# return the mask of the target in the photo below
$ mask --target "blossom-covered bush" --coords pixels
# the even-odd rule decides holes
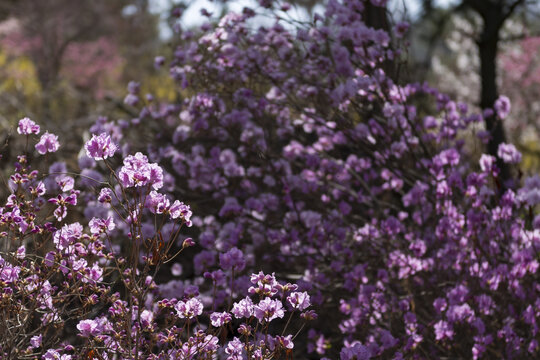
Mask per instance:
[[[74,207],[80,205],[80,191],[75,189],[75,180],[61,165],[53,164],[48,173],[32,168],[29,159],[35,156],[30,145],[41,128],[26,117],[19,122],[19,133],[26,136],[27,151],[19,157],[8,183],[12,192],[0,210],[0,229],[3,242],[0,252],[0,359],[213,359],[217,355],[226,359],[257,358],[278,358],[292,352],[294,336],[286,323],[282,323],[278,333],[274,324],[276,319],[300,317],[305,321],[316,318],[314,311],[306,310],[310,305],[309,294],[297,290],[297,285],[278,282],[273,274],[256,273],[251,275],[250,286],[242,294],[244,299],[216,312],[216,297],[202,295],[195,284],[169,297],[163,295],[156,276],[165,263],[173,260],[185,249],[193,245],[193,239],[185,238],[180,249],[175,255],[170,252],[184,225],[192,227],[190,206],[177,200],[172,201],[158,190],[163,186],[163,172],[159,164],[149,163],[145,155],[139,153],[125,157],[123,165],[117,173],[107,160],[114,157],[117,146],[106,133],[88,140],[86,164],[101,160],[111,169],[109,181],[99,181],[89,177],[96,187],[95,199],[104,204],[109,214],[94,217],[86,224],[67,221]],[[244,255],[238,250],[224,256],[224,269],[237,268]],[[155,225],[152,231],[143,230],[144,219],[152,219]],[[52,152],[60,147],[56,135],[45,134],[54,138]],[[34,150],[41,155],[47,153],[41,150],[43,135]],[[230,339],[225,335],[231,330],[236,336]],[[122,235],[117,234],[117,229],[122,229]]]
[[[157,103],[151,94],[144,95],[132,84],[125,102],[140,109],[139,116],[128,121],[99,120],[90,131],[94,133],[108,132],[120,145],[124,154],[144,149],[150,160],[163,165],[163,189],[189,203],[195,209],[192,256],[181,259],[182,280],[170,280],[162,289],[174,293],[189,284],[211,279],[215,285],[200,287],[205,295],[217,294],[216,308],[237,299],[250,271],[261,269],[297,283],[320,311],[319,320],[310,324],[306,347],[296,350],[305,357],[353,358],[526,357],[538,353],[537,320],[540,308],[537,268],[539,239],[534,216],[534,184],[518,190],[517,168],[512,183],[502,184],[498,177],[497,159],[487,155],[475,161],[473,148],[483,147],[482,138],[469,141],[467,128],[483,121],[482,115],[469,114],[466,104],[454,102],[428,85],[402,84],[383,70],[400,63],[402,50],[391,34],[365,25],[363,16],[366,6],[384,6],[385,2],[328,1],[324,15],[315,15],[311,23],[290,22],[284,3],[259,1],[261,8],[273,8],[276,22],[254,29],[251,20],[258,11],[246,8],[240,14],[227,14],[215,24],[203,24],[200,33],[180,31],[174,57],[168,60],[170,76],[176,81],[184,99],[174,104]],[[512,144],[500,144],[499,161],[518,167],[521,156]],[[496,109],[485,109],[503,119],[511,106],[505,97],[500,99]],[[153,140],[141,147],[141,134]],[[405,27],[400,26],[395,39],[399,40]],[[280,310],[268,303],[272,315]]]
[[[400,65],[402,50],[397,42],[407,27],[400,23],[396,35],[366,26],[363,16],[366,6],[384,6],[386,1],[328,0],[324,15],[316,15],[309,24],[290,20],[285,3],[260,0],[261,10],[274,9],[275,23],[253,29],[251,20],[259,9],[226,15],[214,24],[203,24],[200,33],[180,31],[173,59],[155,61],[160,67],[166,64],[184,99],[174,104],[158,103],[151,94],[140,94],[138,83],[129,83],[125,104],[140,110],[137,118],[116,121],[100,118],[90,130],[92,136],[79,160],[80,176],[75,180],[63,163],[51,164],[48,177],[40,179],[21,156],[12,180],[13,191],[4,208],[6,246],[0,276],[6,284],[2,306],[14,306],[0,333],[0,345],[7,356],[96,358],[235,359],[321,358],[350,360],[376,358],[526,358],[538,355],[540,216],[535,216],[540,186],[539,177],[528,178],[519,186],[520,153],[512,144],[499,144],[498,159],[489,155],[473,158],[483,139],[470,139],[469,128],[484,119],[427,85],[405,84],[384,71]],[[502,184],[499,179],[498,161],[513,167],[514,181]],[[89,225],[66,221],[76,205],[85,213]],[[511,105],[503,97],[494,109],[484,109],[504,119]],[[36,125],[25,120],[19,127],[24,136],[34,137]],[[27,288],[33,275],[40,286]]]

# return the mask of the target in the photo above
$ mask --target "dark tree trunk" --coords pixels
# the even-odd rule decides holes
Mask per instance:
[[[492,5],[486,7],[483,13],[481,14],[484,22],[481,37],[478,42],[480,62],[481,89],[480,100],[480,105],[482,109],[493,108],[496,101],[499,96],[497,88],[497,69],[496,62],[498,50],[499,37],[499,33],[504,21],[503,9],[500,6]],[[491,155],[497,157],[498,146],[507,141],[503,124],[496,114],[492,114],[494,115],[485,117],[485,125],[491,136],[487,148],[487,152]],[[497,158],[497,164],[501,172],[500,179],[503,184],[511,178],[510,170],[507,164]]]
[[[390,33],[390,27],[387,15],[386,7],[376,6],[371,4],[371,2],[366,2],[363,17],[365,22],[367,26],[372,27],[376,29],[381,29],[386,31]]]
[[[392,31],[388,17],[387,10],[385,6],[378,6],[372,5],[370,1],[366,1],[364,5],[365,7],[362,16],[366,25],[375,29],[385,30],[387,33],[391,35]],[[388,76],[396,82],[396,69],[395,62],[390,60],[386,60],[382,65],[383,69]]]

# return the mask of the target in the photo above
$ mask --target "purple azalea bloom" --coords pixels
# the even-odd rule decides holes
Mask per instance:
[[[39,142],[35,145],[35,149],[42,155],[47,153],[48,152],[56,152],[58,149],[60,145],[58,141],[58,136],[55,135],[47,132],[46,133],[42,135]]]
[[[98,201],[101,203],[108,203],[112,201],[112,198],[113,194],[111,189],[109,188],[102,188],[98,197]]]
[[[509,98],[505,96],[500,96],[496,101],[494,105],[494,107],[498,115],[501,119],[505,119],[509,114],[511,109],[511,104]]]
[[[83,320],[78,323],[77,328],[82,336],[84,337],[88,337],[96,335],[98,332],[98,323],[94,320]]]
[[[189,319],[193,318],[202,314],[203,308],[203,304],[196,298],[191,298],[185,302],[180,300],[175,306],[177,313],[180,318],[185,318]]]
[[[254,315],[254,305],[251,299],[252,298],[246,297],[233,305],[233,309],[231,311],[235,317],[236,318],[238,319],[243,317],[248,318]]]
[[[210,319],[213,327],[219,327],[231,321],[232,319],[231,315],[229,313],[225,312],[217,313],[219,312],[215,312],[210,315]]]
[[[30,344],[32,348],[37,348],[41,347],[42,341],[42,334],[34,336],[30,339]]]
[[[260,303],[254,306],[254,314],[257,319],[261,322],[265,321],[269,322],[277,318],[284,318],[284,312],[282,302],[268,297],[258,302]]]
[[[293,308],[302,311],[306,309],[306,308],[310,306],[310,296],[306,293],[308,292],[292,292],[287,298],[287,299]]]
[[[139,152],[134,155],[127,156],[124,160],[124,164],[119,173],[119,180],[122,186],[127,188],[132,187],[151,185],[155,191],[163,186],[163,169],[156,164],[148,162],[148,157]]]
[[[190,227],[192,226],[191,215],[192,217],[192,211],[190,210],[190,206],[185,204],[184,203],[177,200],[175,200],[171,206],[170,205],[169,211],[171,219],[176,219],[181,217],[189,228]]]
[[[116,151],[117,151],[118,147],[112,140],[109,134],[105,133],[101,133],[99,136],[93,135],[91,139],[87,143],[86,141],[85,147],[87,156],[95,160],[101,160],[106,159],[113,156]]]
[[[500,158],[506,163],[511,163],[516,164],[520,162],[522,157],[521,153],[517,150],[515,146],[512,144],[500,143],[498,149],[497,154],[499,158]]]
[[[19,120],[17,131],[20,134],[27,135],[34,134],[38,134],[40,131],[40,126],[38,125],[33,121],[27,117],[24,118]]]
[[[219,256],[220,261],[220,265],[224,270],[233,269],[237,271],[240,271],[244,269],[246,264],[243,252],[237,248],[233,247],[227,252]]]

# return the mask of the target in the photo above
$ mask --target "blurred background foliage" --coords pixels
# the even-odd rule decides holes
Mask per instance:
[[[189,30],[195,37],[205,22],[215,21],[228,10],[241,11],[243,6],[257,4],[248,0],[46,0],[0,0],[0,142],[4,144],[19,118],[29,116],[60,136],[68,152],[76,156],[87,130],[100,114],[119,119],[130,116],[130,107],[123,102],[127,83],[132,80],[140,82],[143,93],[151,93],[160,100],[177,103],[183,93],[172,83],[165,69],[158,70],[153,62],[157,55],[170,56]],[[389,28],[404,20],[411,24],[406,40],[411,46],[405,57],[408,65],[397,73],[399,82],[428,82],[477,110],[491,106],[500,93],[512,99],[512,113],[504,124],[485,122],[496,138],[494,142],[513,141],[524,154],[523,171],[529,174],[540,170],[540,29],[538,1],[522,0],[390,0],[385,13],[371,13],[369,19],[373,27]],[[293,17],[306,20],[321,10],[325,0],[292,0]],[[272,20],[270,16],[256,19],[253,27]]]

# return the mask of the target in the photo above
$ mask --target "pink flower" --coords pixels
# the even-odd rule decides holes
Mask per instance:
[[[97,331],[98,325],[96,321],[92,320],[83,320],[78,323],[77,328],[80,332],[82,337],[88,337],[94,335]]]
[[[511,104],[509,98],[505,96],[500,96],[496,101],[494,105],[494,107],[499,117],[502,119],[506,118],[509,114],[511,109]]]
[[[96,235],[102,233],[106,233],[107,231],[111,231],[115,229],[116,224],[111,216],[107,217],[109,218],[104,219],[95,217],[90,220],[89,225],[91,233]]]
[[[56,152],[58,149],[60,145],[58,141],[58,136],[55,135],[47,132],[46,133],[42,135],[39,142],[35,145],[35,149],[42,155],[48,152]]]
[[[305,292],[292,292],[287,298],[287,299],[293,308],[302,311],[306,309],[306,308],[310,306],[310,296]]]
[[[112,157],[117,150],[118,146],[112,142],[111,137],[106,133],[102,133],[98,136],[94,135],[92,137],[85,145],[87,156],[92,158],[95,160],[100,160]]]
[[[181,217],[185,222],[188,227],[192,227],[191,215],[192,217],[192,212],[189,205],[185,205],[184,203],[177,200],[175,200],[171,206],[170,205],[169,211],[171,219],[175,219]]]
[[[134,155],[127,156],[124,160],[124,164],[119,173],[119,180],[122,186],[127,188],[132,187],[151,185],[155,191],[163,186],[163,170],[157,163],[148,163],[148,157],[139,152]]]
[[[30,344],[32,348],[38,348],[41,346],[42,342],[42,334],[34,336],[30,339]]]
[[[219,312],[215,312],[210,315],[210,319],[213,327],[219,327],[231,321],[232,319],[231,315],[229,313],[225,312],[217,313]]]
[[[233,305],[233,309],[231,311],[237,319],[243,317],[248,318],[252,316],[253,315],[254,307],[252,300],[248,297],[246,297]]]
[[[203,310],[203,304],[196,298],[192,298],[185,302],[180,301],[176,304],[175,308],[179,317],[184,318],[190,319],[195,317],[201,315]]]
[[[497,154],[499,158],[500,158],[506,163],[511,163],[516,164],[520,162],[522,157],[521,153],[518,151],[516,147],[512,144],[501,143],[499,145]]]
[[[261,322],[264,320],[269,322],[277,318],[284,318],[284,313],[283,306],[281,301],[272,299],[268,297],[259,302],[259,304],[254,306],[254,314],[257,319]]]
[[[107,188],[102,188],[98,197],[98,201],[101,203],[107,203],[112,201],[112,198],[113,194],[111,189]]]
[[[17,131],[20,134],[29,135],[33,133],[34,134],[38,134],[40,131],[40,126],[30,119],[26,117],[20,120],[19,121]]]

